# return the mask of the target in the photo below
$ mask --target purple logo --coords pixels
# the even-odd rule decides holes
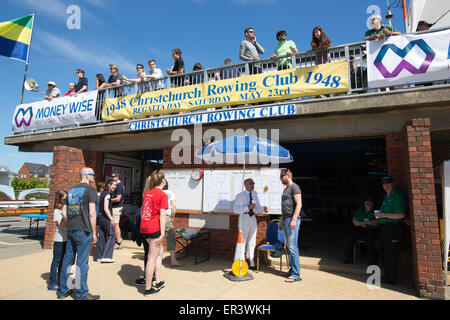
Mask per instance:
[[[375,67],[380,71],[384,78],[394,78],[404,69],[408,70],[412,74],[422,74],[426,72],[434,59],[436,54],[430,46],[422,39],[418,39],[410,42],[405,48],[401,49],[394,44],[387,44],[382,46],[374,62]],[[417,45],[425,54],[426,56],[422,64],[418,69],[403,58]],[[389,49],[390,49],[400,57],[402,58],[402,60],[395,69],[391,72],[388,71],[383,63],[383,60],[386,54]]]
[[[26,110],[22,108],[19,109],[16,114],[15,119],[15,123],[18,128],[22,126],[22,125],[27,126],[29,126],[31,122],[33,115],[33,111],[31,106],[26,109]]]

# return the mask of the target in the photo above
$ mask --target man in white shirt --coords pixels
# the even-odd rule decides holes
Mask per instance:
[[[244,186],[246,190],[237,195],[233,205],[233,212],[240,215],[238,225],[240,231],[242,231],[242,236],[243,246],[245,249],[247,259],[250,261],[250,269],[257,270],[254,261],[254,253],[256,245],[257,221],[255,213],[268,213],[269,211],[267,207],[262,207],[259,201],[257,194],[254,190],[254,180],[250,178],[244,181]],[[244,260],[244,250],[240,250],[236,249],[234,261],[239,259]]]
[[[55,82],[54,81],[50,81],[46,84],[48,85],[48,90],[46,90],[45,97],[45,99],[50,101],[51,100],[54,98],[58,97],[61,95],[60,91],[57,87]]]
[[[155,79],[162,78],[163,76],[161,69],[157,68],[156,67],[156,61],[152,59],[148,61],[148,63],[150,70],[145,76],[146,79],[150,79],[154,80]],[[151,81],[153,90],[157,90],[164,89],[164,87],[161,80],[159,81]]]

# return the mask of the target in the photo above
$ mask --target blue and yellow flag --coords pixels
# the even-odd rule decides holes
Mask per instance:
[[[0,22],[0,55],[20,60],[27,61],[28,49],[30,45],[31,39],[31,34],[33,25],[34,15],[29,15],[24,17],[18,18],[10,21],[4,22]]]

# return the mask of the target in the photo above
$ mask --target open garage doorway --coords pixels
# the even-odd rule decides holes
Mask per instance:
[[[282,143],[293,155],[294,162],[286,165],[293,173],[294,182],[298,184],[302,191],[302,222],[299,236],[300,256],[300,264],[311,264],[320,269],[365,272],[370,260],[364,249],[364,245],[357,245],[355,253],[355,262],[350,264],[344,264],[343,239],[352,227],[352,220],[355,210],[364,208],[364,200],[370,196],[374,201],[374,209],[379,209],[384,196],[383,190],[380,182],[381,177],[387,175],[387,167],[384,137],[365,137],[367,138],[312,141],[305,141]]]

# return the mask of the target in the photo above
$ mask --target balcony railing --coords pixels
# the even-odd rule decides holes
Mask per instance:
[[[121,121],[129,121],[127,120],[103,121],[101,118],[102,110],[106,99],[142,93],[164,89],[184,86],[238,77],[255,73],[265,73],[279,70],[279,68],[302,68],[314,66],[320,64],[345,60],[349,61],[349,92],[338,95],[348,94],[349,95],[368,92],[378,92],[378,88],[368,88],[367,83],[366,50],[366,42],[357,42],[328,48],[324,50],[308,51],[295,54],[291,56],[278,56],[276,62],[270,58],[258,60],[254,62],[240,63],[212,68],[176,75],[167,76],[157,79],[130,83],[98,90],[96,106],[96,122],[80,125],[76,124],[63,127],[47,129],[25,131],[15,134],[28,134],[36,132],[52,131],[77,126],[81,126]],[[286,101],[309,99],[318,99],[318,96],[312,96],[285,100]],[[395,89],[409,88],[415,86],[414,82],[407,85],[396,86]],[[433,84],[439,84],[449,80],[443,78],[442,80],[433,82]],[[201,109],[187,112],[193,113],[206,111]],[[163,117],[169,117],[172,115],[160,115]],[[238,107],[245,108],[249,105]]]

